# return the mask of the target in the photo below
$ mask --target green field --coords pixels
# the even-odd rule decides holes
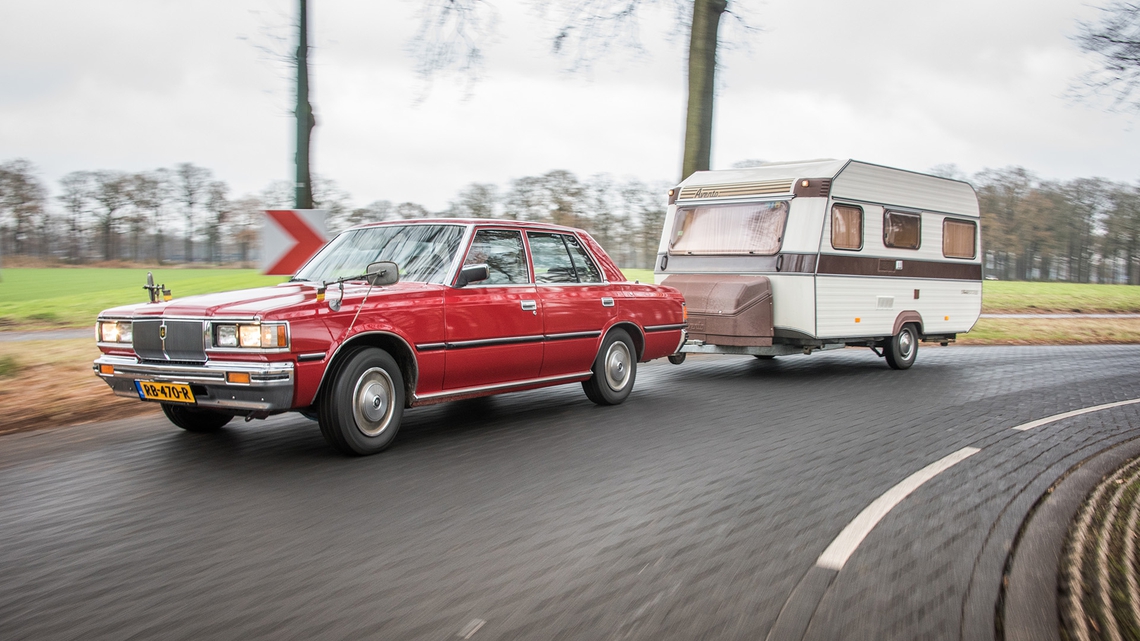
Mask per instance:
[[[983,287],[983,311],[991,313],[1002,312],[1114,313],[1140,313],[1140,286],[1041,282],[985,281]]]
[[[146,269],[77,268],[15,269],[0,269],[0,330],[35,329],[90,326],[101,310],[120,305],[147,301],[147,296],[141,285],[145,284]],[[1140,286],[996,281],[986,281],[983,286],[984,312],[1021,312],[1140,313]],[[264,276],[252,269],[165,269],[154,271],[156,283],[166,283],[175,297],[276,284],[286,279],[279,276]],[[627,279],[653,283],[653,271],[645,269],[624,269]]]
[[[110,307],[148,301],[147,292],[141,287],[146,283],[146,269],[77,268],[45,268],[41,269],[0,269],[0,330],[57,328],[91,326],[99,312]],[[156,283],[167,285],[174,297],[275,284],[285,281],[287,277],[262,275],[255,269],[158,269],[153,271]]]

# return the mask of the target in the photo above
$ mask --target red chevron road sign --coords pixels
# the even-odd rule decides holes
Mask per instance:
[[[292,275],[327,242],[325,227],[325,210],[267,210],[262,232],[262,261],[263,273],[269,275]]]

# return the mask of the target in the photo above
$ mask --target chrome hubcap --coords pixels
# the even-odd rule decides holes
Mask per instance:
[[[391,422],[394,396],[394,385],[389,375],[382,368],[371,368],[363,373],[356,384],[353,396],[353,409],[356,425],[365,436],[374,437],[382,433]]]
[[[901,357],[905,360],[909,359],[912,353],[914,345],[914,338],[912,334],[909,330],[903,330],[899,336],[899,352]]]
[[[625,343],[621,341],[615,341],[607,350],[604,361],[607,384],[613,391],[620,391],[628,384],[632,360],[630,353]]]

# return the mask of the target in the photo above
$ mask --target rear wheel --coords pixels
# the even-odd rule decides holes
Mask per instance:
[[[884,349],[884,355],[889,366],[894,369],[899,370],[909,369],[913,364],[917,353],[919,340],[917,328],[914,324],[906,324],[900,329],[899,333],[888,340]]]
[[[162,404],[163,411],[169,420],[178,427],[191,432],[204,433],[215,432],[230,422],[234,418],[232,414],[194,407],[168,404]]]
[[[380,452],[391,444],[399,428],[404,408],[405,394],[403,376],[395,360],[386,352],[378,348],[364,347],[348,355],[321,394],[318,412],[318,420],[322,433],[329,444],[340,452],[351,455],[366,455]]]
[[[598,405],[614,405],[622,403],[630,394],[634,385],[636,374],[636,353],[634,345],[628,333],[622,329],[613,329],[606,335],[592,368],[593,376],[582,384],[584,391],[589,399]]]

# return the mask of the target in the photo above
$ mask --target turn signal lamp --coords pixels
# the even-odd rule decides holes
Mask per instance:
[[[228,383],[246,384],[250,384],[250,374],[245,372],[227,372],[226,379]]]
[[[683,319],[682,317],[683,322],[687,322],[688,316],[687,305],[684,303],[682,303],[682,309]]]
[[[114,369],[113,365],[105,364],[100,364],[100,373],[106,375],[114,375]]]

